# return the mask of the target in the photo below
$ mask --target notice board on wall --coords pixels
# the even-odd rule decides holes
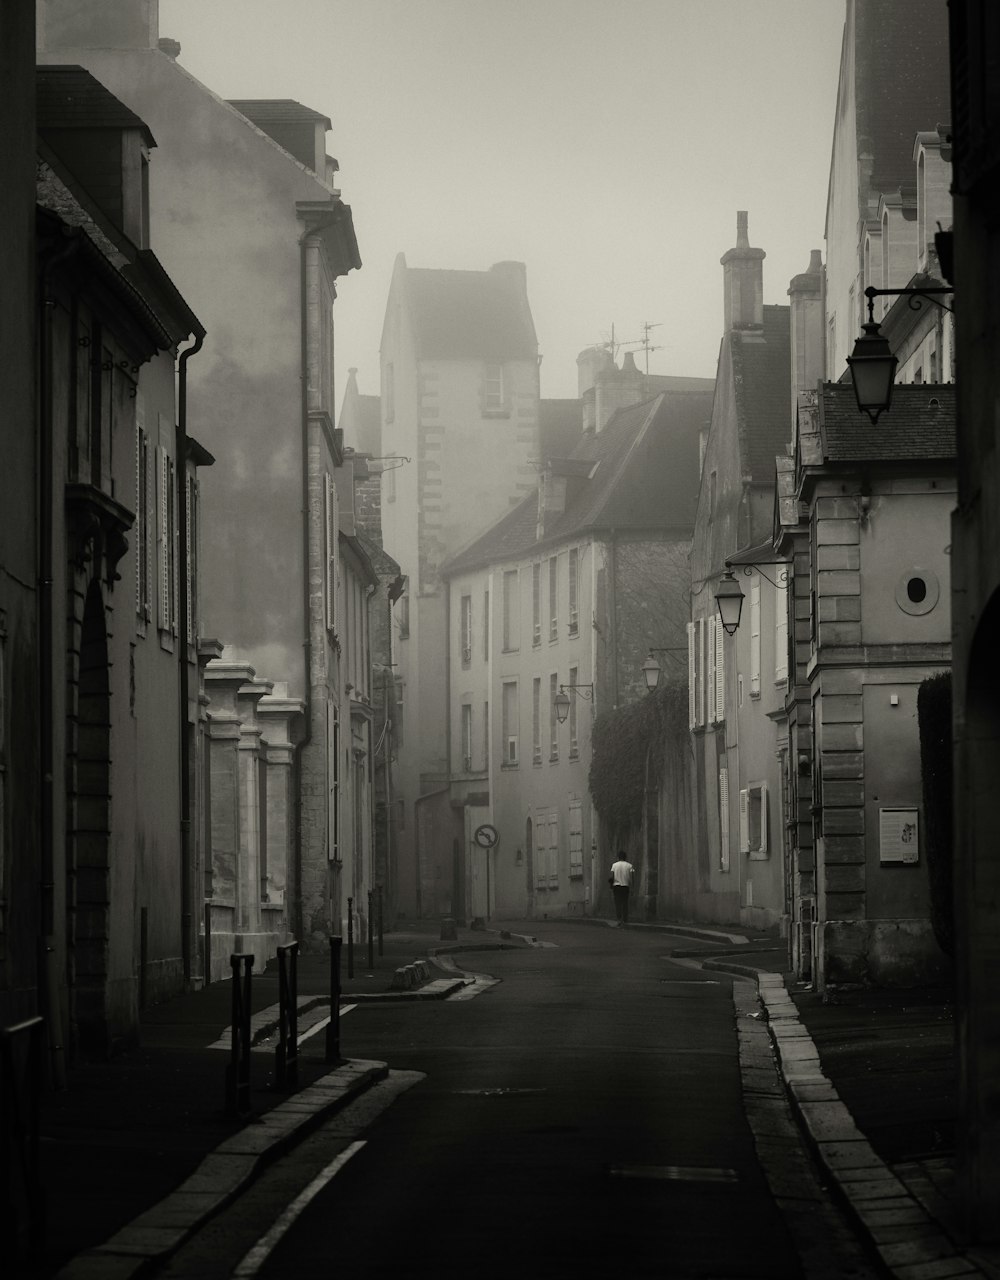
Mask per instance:
[[[914,808],[879,808],[879,839],[880,863],[892,863],[913,864],[919,862],[919,845],[918,810]]]

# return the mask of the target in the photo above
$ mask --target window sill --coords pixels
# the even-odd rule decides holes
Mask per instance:
[[[511,410],[508,408],[498,408],[494,409],[483,409],[482,416],[485,419],[509,419],[511,416]]]
[[[549,762],[552,763],[558,762],[559,758],[558,752],[554,752],[549,754]]]
[[[519,768],[519,762],[505,762],[500,765],[501,771],[513,771]]]
[[[533,758],[532,763],[536,766],[541,766],[543,762],[541,754],[536,754]]]

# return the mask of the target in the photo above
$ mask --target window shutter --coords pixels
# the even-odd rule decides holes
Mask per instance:
[[[716,719],[720,722],[725,721],[725,657],[724,630],[721,623],[721,619],[716,619],[715,632],[715,683]]]
[[[766,783],[761,783],[760,788],[760,843],[759,850],[762,855],[767,853],[768,849],[768,789]]]
[[[534,830],[536,834],[535,855],[535,888],[540,889],[546,889],[548,885],[548,824],[546,816],[542,813],[537,816],[534,826]]]
[[[336,539],[337,535],[336,506],[333,480],[328,472],[324,472],[324,502],[325,582],[325,625],[330,630],[336,630]]]
[[[157,538],[158,560],[158,626],[164,630],[170,629],[170,577],[167,458],[165,450],[159,444],[156,448],[158,502],[158,519]]]
[[[730,838],[728,766],[721,766],[719,772],[720,841],[720,868],[728,872],[730,864],[729,842]]]
[[[775,681],[779,682],[788,678],[788,594],[786,586],[782,586],[777,589],[775,596]]]
[[[179,523],[177,519],[178,498],[176,468],[174,459],[168,455],[167,459],[168,475],[168,501],[170,569],[168,582],[169,596],[169,628],[173,635],[178,635],[177,615],[178,611],[179,573]]]
[[[760,694],[760,676],[761,654],[760,631],[760,578],[755,573],[751,587],[750,612],[750,670],[751,684],[750,691],[752,697]]]
[[[706,631],[706,662],[705,666],[706,686],[706,724],[714,724],[717,718],[716,714],[715,691],[716,686],[715,675],[715,658],[716,654],[715,639],[715,617],[711,615],[705,619]]]
[[[688,691],[689,729],[693,730],[696,726],[696,680],[695,657],[695,626],[693,622],[686,623],[688,650]]]
[[[749,853],[749,791],[742,788],[739,793],[739,831],[740,853]]]
[[[193,642],[194,630],[193,569],[193,528],[192,507],[194,488],[191,477],[186,474],[185,479],[186,562],[185,567],[186,618],[186,640],[189,644]]]
[[[137,391],[136,402],[135,467],[135,531],[134,542],[136,575],[135,580],[136,612],[141,615],[143,606],[142,591],[142,562],[144,551],[142,533],[142,521],[143,509],[142,496],[143,418],[143,412],[140,395]]]
[[[580,801],[571,801],[569,807],[570,875],[583,875],[583,840],[582,805]]]
[[[558,888],[558,849],[559,839],[557,814],[553,811],[549,822],[550,839],[548,863],[548,879],[549,887],[553,889]]]

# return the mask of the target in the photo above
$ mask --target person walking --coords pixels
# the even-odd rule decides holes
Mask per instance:
[[[635,870],[632,864],[627,861],[624,851],[619,849],[617,859],[612,865],[609,881],[612,888],[617,918],[617,927],[625,927],[628,923],[628,916],[630,892],[635,876]]]

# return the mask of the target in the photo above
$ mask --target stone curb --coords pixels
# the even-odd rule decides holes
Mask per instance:
[[[986,1274],[965,1255],[875,1152],[822,1068],[820,1055],[779,973],[756,970],[759,998],[767,1014],[767,1027],[793,1111],[815,1155],[861,1232],[867,1237],[890,1274],[900,1280],[934,1280],[941,1278],[982,1277]]]
[[[665,933],[713,942],[721,942],[739,946],[752,947],[752,940],[741,934],[700,928],[693,926],[640,922],[629,922],[628,929]],[[548,919],[540,923],[547,925],[572,924],[587,924],[606,927],[615,927],[616,922],[602,917],[591,916],[570,918]]]
[[[270,1162],[290,1149],[324,1120],[389,1075],[386,1062],[350,1060],[255,1119],[255,1123],[237,1131],[205,1157],[192,1174],[173,1192],[101,1244],[75,1256],[58,1272],[54,1280],[125,1280],[140,1275],[175,1252],[211,1218],[234,1201]]]

